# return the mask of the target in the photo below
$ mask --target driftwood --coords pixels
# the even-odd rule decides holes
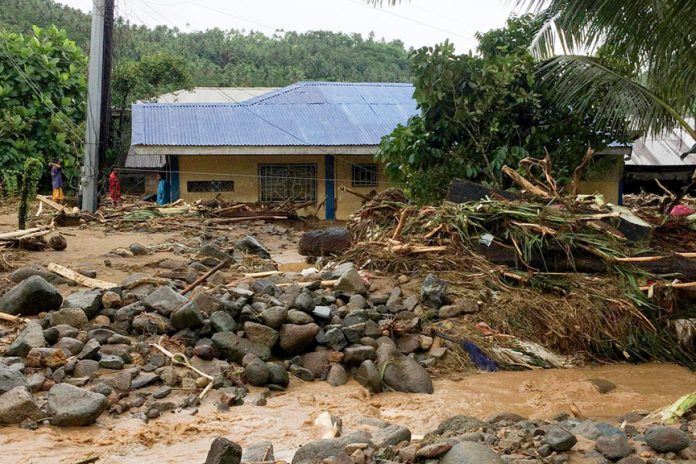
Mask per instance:
[[[13,240],[35,236],[34,234],[45,232],[48,233],[52,230],[50,226],[42,226],[38,227],[29,229],[19,230],[12,232],[4,233],[0,234],[0,241]]]
[[[62,276],[81,285],[91,288],[97,288],[106,290],[118,287],[118,284],[91,278],[85,276],[68,268],[55,263],[49,263],[47,269],[52,272]]]
[[[290,217],[286,215],[282,216],[276,215],[268,215],[266,216],[252,216],[240,217],[226,218],[210,219],[205,223],[210,224],[226,224],[246,221],[261,220],[286,220]]]
[[[223,268],[229,266],[232,260],[231,259],[227,259],[216,266],[210,270],[191,284],[182,291],[180,295],[185,295],[207,280],[210,277]]]
[[[3,313],[0,313],[0,320],[8,322],[19,323],[26,323],[31,322],[27,319],[17,316]]]
[[[545,198],[549,198],[550,196],[549,192],[533,184],[516,171],[508,166],[503,166],[502,171],[505,174],[509,177],[519,186],[529,194]]]
[[[39,201],[56,210],[67,215],[71,213],[70,209],[60,204],[45,196],[37,195],[36,197]]]

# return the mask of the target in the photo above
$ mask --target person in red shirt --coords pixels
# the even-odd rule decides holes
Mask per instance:
[[[113,169],[109,177],[109,194],[114,206],[117,206],[121,198],[121,191],[120,180],[116,169]]]

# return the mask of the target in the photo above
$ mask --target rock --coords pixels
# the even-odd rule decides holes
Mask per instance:
[[[131,387],[132,377],[130,372],[125,371],[117,374],[102,376],[99,379],[100,381],[111,388],[120,392],[128,392]]]
[[[338,279],[334,288],[338,291],[349,295],[365,293],[367,289],[361,275],[354,269],[350,269]]]
[[[398,338],[397,343],[397,347],[400,352],[404,354],[408,354],[413,353],[417,351],[421,348],[421,337],[416,334],[404,334]]]
[[[154,335],[171,333],[175,331],[175,328],[169,319],[157,313],[143,313],[134,317],[132,321],[132,328],[135,332],[145,334],[154,334]]]
[[[28,367],[48,367],[54,369],[61,367],[67,363],[67,357],[64,351],[59,348],[32,348],[26,357],[25,362]]]
[[[193,329],[201,327],[204,325],[204,319],[202,314],[197,305],[194,301],[190,301],[179,308],[171,316],[171,322],[174,327],[179,330],[186,329]]]
[[[644,435],[647,443],[651,448],[658,452],[663,453],[671,452],[676,453],[688,447],[690,443],[690,438],[686,433],[678,429],[664,426],[655,426],[648,428]]]
[[[447,200],[456,203],[478,202],[488,197],[493,198],[500,197],[510,200],[515,200],[519,198],[518,194],[505,190],[492,188],[476,183],[459,179],[454,179],[450,185],[447,196]]]
[[[306,313],[312,312],[315,307],[314,299],[310,294],[305,292],[301,292],[294,300],[293,307],[297,309]]]
[[[265,325],[249,321],[244,323],[244,331],[247,338],[252,341],[263,344],[269,348],[273,348],[277,341],[280,333],[274,329]]]
[[[269,384],[277,385],[283,387],[287,387],[289,384],[289,375],[287,371],[284,367],[279,364],[275,363],[267,362],[266,365],[269,370]]]
[[[288,311],[288,322],[291,324],[301,325],[310,324],[314,322],[314,320],[312,316],[304,312],[297,310],[292,309]]]
[[[439,424],[435,434],[442,435],[446,433],[455,433],[459,435],[464,433],[473,432],[488,425],[486,423],[474,417],[462,415],[456,415],[445,420]]]
[[[305,351],[314,343],[314,339],[320,330],[318,325],[313,323],[304,325],[285,324],[281,327],[279,335],[279,347],[286,353],[291,355],[301,353]]]
[[[3,394],[8,391],[20,386],[27,387],[27,381],[20,371],[13,369],[2,364],[0,364],[0,394]]]
[[[381,428],[372,433],[372,441],[376,449],[383,448],[389,446],[395,446],[402,442],[410,442],[411,438],[411,433],[409,429],[405,427],[397,425],[388,425],[387,427]]]
[[[275,462],[273,444],[269,441],[263,441],[247,447],[243,450],[242,458],[242,462],[248,463],[269,462]]]
[[[301,358],[302,359],[301,363],[303,367],[311,371],[315,378],[321,378],[327,374],[330,366],[330,362],[329,358],[330,352],[326,351],[315,351],[304,354]]]
[[[342,329],[339,327],[333,326],[335,327],[326,327],[319,332],[316,337],[317,344],[328,346],[335,351],[342,351],[348,344]]]
[[[420,459],[426,460],[431,459],[436,459],[443,455],[451,449],[453,445],[447,442],[440,442],[424,446],[416,451],[415,458]]]
[[[59,348],[68,356],[75,356],[79,354],[84,347],[84,343],[76,339],[69,337],[64,337],[55,344],[55,348]]]
[[[101,292],[97,290],[92,290],[88,291],[82,291],[70,294],[63,302],[63,308],[78,308],[84,311],[88,319],[92,319],[99,311],[101,307]]]
[[[0,395],[0,424],[18,424],[27,419],[35,420],[40,419],[43,415],[39,407],[33,401],[31,392],[25,386],[18,386]]]
[[[7,356],[14,356],[25,357],[32,348],[40,348],[46,346],[46,342],[41,325],[35,322],[30,322],[20,333],[8,348],[4,355]]]
[[[384,384],[397,391],[412,393],[433,393],[433,385],[429,375],[425,369],[413,359],[402,354],[394,347],[387,344],[382,344],[377,350],[377,364],[383,372],[382,379]]]
[[[160,379],[158,375],[154,373],[143,372],[145,373],[141,373],[132,379],[131,386],[133,390],[143,388],[152,384]]]
[[[315,306],[311,313],[313,317],[321,319],[330,320],[331,318],[332,312],[330,307],[326,306]]]
[[[585,420],[576,426],[573,431],[576,435],[580,435],[592,440],[596,440],[599,436],[606,436],[616,434],[624,434],[621,430],[608,424],[591,420]]]
[[[645,462],[640,457],[636,456],[630,456],[617,461],[617,464],[644,464]]]
[[[98,360],[100,355],[99,356],[99,351],[101,347],[100,343],[94,339],[89,339],[85,344],[83,348],[79,354],[78,354],[77,358],[81,360],[84,359],[91,359]]]
[[[326,377],[326,382],[335,387],[343,385],[347,383],[348,379],[347,373],[344,367],[340,364],[331,364],[328,373]]]
[[[427,306],[438,309],[445,304],[447,293],[447,284],[438,278],[433,274],[428,274],[422,283],[420,293],[422,303]]]
[[[222,356],[231,361],[240,364],[244,356],[249,353],[253,353],[266,362],[270,357],[270,351],[269,347],[263,344],[246,339],[230,332],[218,332],[212,336],[213,345]]]
[[[504,462],[492,449],[482,443],[470,442],[465,441],[456,444],[445,454],[440,459],[440,464],[503,464]]]
[[[274,329],[279,329],[283,323],[287,320],[288,310],[280,306],[276,306],[263,310],[260,315],[260,316],[265,325]]]
[[[375,360],[376,356],[376,351],[374,347],[361,345],[353,345],[344,349],[344,362],[346,366],[353,367],[353,366],[357,367],[367,360]]]
[[[54,385],[50,390],[48,394],[48,412],[52,416],[50,421],[53,426],[85,426],[94,424],[99,416],[107,408],[107,399],[103,395],[79,388],[68,384],[63,383]]]
[[[270,370],[264,362],[260,360],[256,360],[247,364],[244,369],[244,372],[248,383],[254,386],[261,387],[267,385],[269,382],[270,374]]]
[[[27,278],[11,289],[0,298],[0,312],[12,315],[18,315],[27,316],[36,315],[42,312],[48,312],[58,310],[64,300],[56,288],[41,277],[37,275]]]
[[[271,256],[270,252],[254,237],[248,234],[246,237],[239,241],[235,243],[235,248],[248,253],[257,255],[263,259],[271,260]]]
[[[630,455],[633,451],[625,435],[619,434],[613,434],[615,435],[603,436],[598,438],[595,444],[596,450],[609,460],[616,461]]]
[[[86,334],[89,339],[94,339],[101,344],[106,344],[110,337],[114,336],[116,332],[104,327],[100,327],[95,329],[91,330]]]
[[[438,313],[438,317],[441,319],[446,319],[455,317],[464,314],[469,314],[478,312],[478,305],[477,301],[473,300],[461,300],[452,305],[446,305],[439,308]]]
[[[49,318],[50,323],[52,326],[61,325],[68,325],[79,329],[88,323],[88,318],[84,310],[77,308],[64,308],[58,311],[50,313]]]
[[[122,300],[119,294],[111,291],[107,291],[102,295],[101,302],[102,306],[107,309],[120,308],[122,304]]]
[[[134,255],[139,256],[147,255],[148,253],[148,248],[141,244],[137,243],[132,243],[128,248],[130,252]]]
[[[17,284],[33,276],[40,276],[48,282],[54,285],[58,285],[65,282],[63,278],[53,273],[38,265],[30,265],[32,266],[21,267],[9,274],[8,279],[12,282]]]
[[[269,279],[258,279],[252,284],[251,289],[255,294],[262,295],[268,295],[274,297],[280,294],[279,290],[275,284],[275,282]]]
[[[319,440],[307,443],[296,452],[290,464],[311,464],[322,463],[324,459],[333,457],[343,452],[346,446],[355,443],[370,443],[370,434],[366,432],[354,432],[339,438]]]
[[[315,380],[315,376],[312,371],[296,364],[290,366],[289,371],[298,378],[306,382],[311,382]]]
[[[215,350],[211,345],[203,344],[195,346],[193,352],[195,356],[203,360],[208,361],[212,360],[215,356]]]
[[[597,392],[601,394],[605,394],[610,392],[616,389],[616,385],[608,380],[596,378],[592,378],[594,379],[589,379],[589,381],[593,386]]]
[[[329,228],[310,231],[303,234],[300,240],[298,249],[300,254],[304,256],[327,256],[341,253],[349,248],[351,244],[350,234],[346,228],[342,227]]]
[[[517,423],[521,421],[526,420],[525,418],[517,414],[509,412],[502,412],[493,414],[486,418],[486,422],[492,424],[496,424],[502,422],[513,424]]]
[[[186,303],[189,300],[170,287],[166,286],[161,286],[149,295],[143,300],[143,304],[148,308],[152,309],[165,316],[169,316],[178,308]]]
[[[111,355],[102,355],[99,361],[99,366],[106,369],[117,370],[123,369],[125,363],[122,358],[117,356]]]
[[[66,325],[58,325],[44,330],[43,335],[45,339],[48,344],[54,344],[64,337],[77,338],[79,331],[77,328]]]
[[[542,440],[544,444],[549,445],[553,451],[560,452],[570,451],[577,442],[576,436],[563,428],[556,426],[552,426],[547,432]]]
[[[205,464],[241,464],[242,449],[239,445],[223,437],[217,437],[212,443],[206,458]]]
[[[236,323],[232,316],[227,313],[223,311],[218,311],[211,314],[210,319],[211,328],[216,332],[232,332],[236,330]]]
[[[79,360],[75,365],[73,372],[73,376],[79,378],[86,377],[91,378],[96,374],[99,369],[99,362],[94,360]]]
[[[373,361],[368,360],[363,362],[355,372],[354,375],[355,380],[359,382],[362,386],[366,388],[372,393],[378,393],[382,391],[382,383],[379,371]]]

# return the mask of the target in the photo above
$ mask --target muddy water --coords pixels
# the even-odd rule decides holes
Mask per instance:
[[[224,412],[215,411],[215,395],[210,395],[196,415],[187,410],[167,415],[148,424],[125,416],[115,419],[103,417],[97,426],[80,429],[62,429],[43,427],[34,432],[13,428],[0,428],[0,463],[75,463],[89,456],[100,456],[99,463],[195,463],[204,461],[210,443],[215,436],[225,436],[244,445],[270,439],[275,445],[277,458],[289,459],[301,443],[320,438],[325,431],[312,423],[321,412],[328,411],[343,418],[344,429],[359,429],[361,417],[371,417],[406,425],[416,434],[422,434],[432,429],[443,419],[455,414],[465,414],[483,417],[495,412],[510,411],[533,418],[549,418],[575,405],[586,417],[610,419],[633,409],[655,410],[696,389],[696,375],[678,366],[652,364],[639,366],[619,365],[578,369],[473,374],[436,380],[434,395],[409,395],[398,393],[387,393],[371,397],[356,383],[333,389],[323,382],[303,383],[295,379],[287,392],[270,398],[267,407],[243,406]],[[588,382],[592,378],[601,378],[616,383],[617,390],[601,396]],[[252,391],[251,399],[259,392]]]

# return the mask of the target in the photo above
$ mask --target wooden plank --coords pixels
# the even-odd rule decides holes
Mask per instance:
[[[39,232],[46,231],[50,231],[50,226],[43,226],[24,230],[17,230],[17,231],[0,234],[0,240],[14,240],[25,237],[25,236]]]
[[[53,272],[86,287],[93,288],[104,289],[106,290],[118,287],[118,284],[100,280],[87,277],[68,268],[55,263],[49,263],[47,269],[51,272]]]
[[[60,204],[45,196],[39,195],[37,195],[36,198],[37,199],[43,203],[58,211],[67,214],[71,213],[70,212],[70,210],[66,207]]]

